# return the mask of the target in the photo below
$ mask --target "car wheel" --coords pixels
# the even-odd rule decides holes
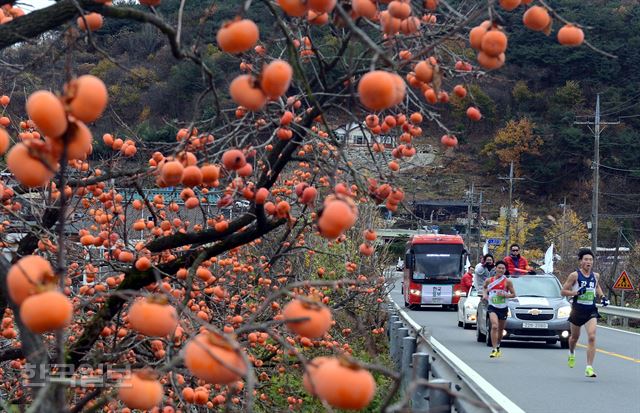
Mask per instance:
[[[464,325],[462,321],[458,321],[458,327],[463,327],[463,325]]]
[[[567,340],[560,340],[560,347],[563,349],[568,349],[569,347],[569,341]]]
[[[480,328],[480,323],[477,323],[476,328],[476,336],[477,342],[482,342],[486,340],[485,334],[481,333]]]
[[[485,342],[487,346],[488,347],[492,347],[491,330],[490,320],[488,318],[487,320],[486,329],[487,335],[486,333],[486,338]]]

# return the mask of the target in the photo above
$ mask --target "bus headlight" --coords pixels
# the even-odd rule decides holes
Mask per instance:
[[[419,296],[421,295],[421,290],[419,289],[410,289],[409,292],[410,295],[414,295]]]
[[[560,318],[568,318],[570,315],[571,310],[571,306],[563,306],[558,309],[558,312],[557,317]]]

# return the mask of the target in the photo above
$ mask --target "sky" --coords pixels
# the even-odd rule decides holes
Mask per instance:
[[[54,4],[54,1],[50,0],[21,0],[19,6],[25,10],[25,12],[34,11],[32,10],[43,8],[48,6]]]

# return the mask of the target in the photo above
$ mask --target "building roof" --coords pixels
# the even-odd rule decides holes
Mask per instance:
[[[447,206],[458,207],[465,206],[463,207],[469,206],[467,202],[463,200],[426,200],[424,201],[416,201],[415,204],[417,206]]]

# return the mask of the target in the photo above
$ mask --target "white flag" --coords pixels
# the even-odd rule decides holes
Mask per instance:
[[[483,251],[482,249],[483,255],[483,256],[489,253],[488,240],[485,240],[485,244],[483,246]]]
[[[466,257],[465,272],[467,272],[471,266],[471,264],[468,256]]]
[[[541,267],[542,270],[546,273],[552,274],[553,272],[553,261],[554,257],[553,250],[553,243],[552,243],[545,253],[544,263]]]

